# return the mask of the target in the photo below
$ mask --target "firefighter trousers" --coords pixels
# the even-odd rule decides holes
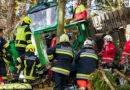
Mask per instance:
[[[67,86],[69,81],[69,77],[65,75],[55,72],[54,74],[54,78],[55,86],[54,90],[64,90]]]
[[[6,77],[7,75],[5,62],[0,58],[0,77],[1,77],[5,80],[8,78]]]

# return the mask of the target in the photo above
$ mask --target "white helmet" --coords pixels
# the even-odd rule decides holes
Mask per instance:
[[[84,42],[84,46],[87,45],[93,45],[92,41],[88,39],[87,38]]]
[[[78,4],[80,2],[77,0],[73,0],[73,4]]]
[[[69,42],[69,38],[68,35],[64,34],[63,33],[60,37],[60,42]]]
[[[76,7],[76,4],[79,4],[79,1],[77,0],[73,0],[73,7],[77,8]]]
[[[113,38],[109,35],[106,35],[104,38],[104,40],[113,42]]]

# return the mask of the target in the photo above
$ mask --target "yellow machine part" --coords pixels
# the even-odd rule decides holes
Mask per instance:
[[[0,85],[0,90],[3,89],[13,89],[11,90],[16,89],[32,89],[32,86],[30,84],[26,83],[10,83],[12,84],[8,84]]]

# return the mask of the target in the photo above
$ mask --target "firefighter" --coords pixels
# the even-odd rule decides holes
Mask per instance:
[[[23,21],[22,25],[17,28],[14,39],[15,41],[15,45],[16,49],[18,52],[19,56],[20,56],[25,53],[25,49],[28,44],[31,44],[31,33],[32,33],[29,25],[30,25],[32,21],[31,20],[29,17],[25,16],[23,20]]]
[[[71,22],[79,21],[80,20],[87,19],[87,13],[84,5],[79,3],[79,2],[80,1],[76,0],[72,2],[74,2],[73,6],[74,8],[74,16],[73,14],[74,20]]]
[[[106,35],[104,38],[104,45],[101,51],[98,55],[103,57],[101,59],[101,65],[104,67],[102,68],[110,69],[110,68],[112,65],[113,59],[114,61],[115,51],[115,46],[113,44],[113,39],[110,35]]]
[[[55,46],[48,49],[47,51],[49,60],[52,61],[53,59],[54,64],[51,69],[53,72],[54,70],[54,76],[55,88],[54,86],[55,90],[64,90],[65,87],[66,89],[68,82],[69,75],[70,71],[70,67],[73,59],[73,51],[69,42],[69,38],[68,35],[64,34],[63,33],[60,37],[60,43],[56,45]]]
[[[18,57],[15,63],[16,64],[15,73],[15,77],[18,78],[20,71],[20,70],[22,67],[24,71],[23,72],[24,79],[23,82],[33,83],[36,79],[37,76],[36,69],[38,69],[38,73],[40,76],[41,78],[43,74],[43,69],[42,65],[41,65],[39,60],[37,56],[34,54],[35,50],[34,46],[32,44],[28,44],[30,45],[27,45],[25,54],[21,55],[23,56]]]
[[[53,39],[52,39],[50,47],[54,47],[56,44],[56,34],[53,34]],[[53,77],[54,73],[52,70],[49,70],[49,80],[52,81],[53,81]],[[51,67],[54,63],[53,61],[51,64]]]
[[[122,59],[120,63],[122,64],[120,65],[123,65],[126,69],[126,74],[128,77],[129,79],[130,77],[130,40],[125,43],[122,55]]]
[[[3,38],[3,30],[1,27],[0,32],[0,78],[1,76],[3,80],[6,81],[7,80],[7,76],[6,63],[8,63],[12,60],[7,60],[7,52],[9,51],[10,47],[9,43]]]
[[[93,50],[94,46],[91,40],[87,39],[86,40],[84,43],[84,47],[80,50],[76,56],[75,61],[75,62],[77,65],[77,72],[76,76],[77,80],[77,84],[79,85],[79,89],[81,90],[85,90],[89,88],[90,88],[90,84],[88,80],[91,73],[95,71],[98,60],[98,58],[94,49]]]

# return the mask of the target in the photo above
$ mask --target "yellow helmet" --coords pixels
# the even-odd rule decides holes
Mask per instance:
[[[30,51],[31,52],[35,52],[35,47],[31,44],[30,44],[26,46],[26,52]]]
[[[27,16],[26,15],[23,19],[24,22],[28,24],[31,24],[32,20]]]
[[[69,42],[69,38],[68,35],[64,34],[63,33],[60,37],[60,42]]]

